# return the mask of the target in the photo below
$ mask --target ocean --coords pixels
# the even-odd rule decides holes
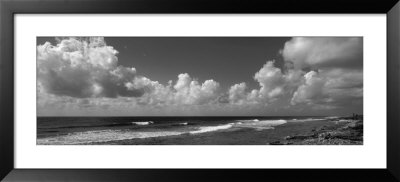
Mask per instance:
[[[272,117],[37,117],[37,145],[91,145],[96,144],[100,145],[111,144],[138,144],[142,145],[157,144],[186,144],[190,145],[203,144],[227,144],[231,145],[238,144],[261,144],[273,139],[304,130],[310,130],[321,125],[334,124],[333,122],[328,121],[328,117],[317,117],[303,116],[293,117],[276,116]]]

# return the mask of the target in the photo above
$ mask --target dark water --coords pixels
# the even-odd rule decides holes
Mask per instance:
[[[289,122],[302,122],[309,121],[322,120],[326,117],[312,117],[308,116],[292,117],[275,116],[273,117],[37,117],[37,145],[54,145],[77,144],[89,144],[93,142],[102,142],[117,141],[131,139],[158,138],[172,136],[178,136],[183,134],[198,135],[204,133],[209,133],[223,131],[231,131],[243,129],[252,129],[258,131],[272,129],[276,126],[285,124]]]

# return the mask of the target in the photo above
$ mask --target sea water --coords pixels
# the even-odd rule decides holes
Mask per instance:
[[[187,135],[196,136],[206,133],[219,132],[227,132],[248,129],[256,131],[276,129],[275,127],[286,124],[289,122],[301,122],[325,120],[325,117],[37,117],[37,145],[63,145],[90,144],[102,142],[118,141],[134,139],[159,138],[173,136]]]

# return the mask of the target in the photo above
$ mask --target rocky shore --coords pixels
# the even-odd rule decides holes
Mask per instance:
[[[311,130],[309,133],[301,135],[286,136],[281,140],[274,141],[267,144],[272,145],[363,145],[363,120],[359,119],[337,118],[330,121],[337,124],[333,126],[323,126],[316,129]]]

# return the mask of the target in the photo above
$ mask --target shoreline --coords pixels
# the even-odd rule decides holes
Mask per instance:
[[[273,129],[268,129],[259,131],[247,128],[239,128],[196,134],[184,134],[175,136],[157,137],[152,138],[130,139],[114,141],[92,143],[83,145],[363,145],[363,124],[362,120],[343,120],[343,118],[337,118],[320,121],[292,122],[277,126]]]

